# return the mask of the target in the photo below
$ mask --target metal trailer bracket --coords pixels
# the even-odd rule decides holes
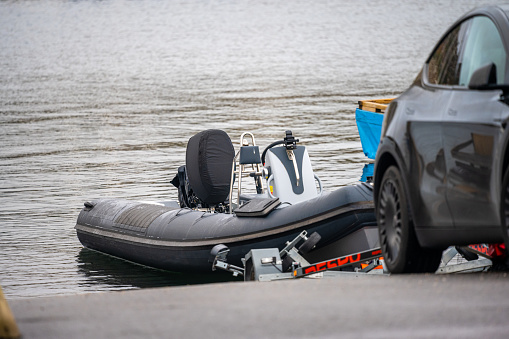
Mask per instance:
[[[480,259],[478,260],[470,261],[463,263],[440,267],[436,272],[436,274],[462,273],[473,272],[481,272],[487,269],[492,266],[492,261],[488,259]]]
[[[213,264],[212,271],[218,268],[231,272],[235,276],[244,276],[244,280],[269,281],[303,278],[317,278],[356,274],[363,275],[374,273],[380,275],[388,273],[382,258],[382,252],[380,247],[311,264],[301,255],[303,247],[310,248],[318,241],[315,236],[307,237],[307,232],[303,231],[291,241],[287,242],[285,247],[280,251],[276,248],[253,249],[242,259],[244,268],[238,267],[227,263],[227,256],[229,249],[223,245],[217,245],[212,249],[209,261]],[[447,274],[486,271],[492,264],[491,257],[482,251],[485,245],[477,245],[478,248],[468,247],[450,247],[443,253],[442,263],[435,274]],[[466,260],[465,251],[482,256],[483,258],[460,263],[451,263],[452,259],[460,255],[464,256]],[[371,262],[361,269],[356,268],[355,272],[341,271],[339,269],[358,264]],[[374,269],[380,265],[384,266],[383,269]],[[299,250],[296,245],[303,242]]]
[[[210,254],[209,260],[212,264],[212,271],[216,270],[217,268],[231,272],[235,276],[244,276],[244,280],[269,281],[302,278],[320,278],[324,277],[324,272],[329,271],[326,276],[335,276],[343,274],[366,274],[372,271],[374,272],[374,268],[380,265],[381,249],[377,248],[355,254],[344,256],[313,264],[310,264],[300,253],[312,247],[319,239],[319,235],[312,235],[308,239],[306,230],[304,231],[291,241],[287,242],[285,247],[280,251],[276,248],[253,249],[242,259],[243,263],[243,268],[232,265],[227,263],[227,255],[229,251],[228,247],[221,244],[214,247]],[[337,269],[369,261],[374,259],[374,261],[362,269],[352,272],[341,272]],[[299,251],[296,246],[303,241]]]

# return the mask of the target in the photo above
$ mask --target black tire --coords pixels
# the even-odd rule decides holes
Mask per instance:
[[[506,252],[509,256],[509,168],[507,168],[504,177],[502,184],[501,191],[500,209],[501,217],[501,221],[502,233],[506,249]]]
[[[317,232],[313,232],[308,238],[298,249],[301,254],[305,254],[312,250],[321,239],[321,237]]]
[[[377,219],[379,231],[380,242],[385,263],[391,273],[416,273],[435,272],[439,265],[442,254],[442,250],[432,249],[422,249],[419,244],[416,237],[414,227],[410,215],[408,202],[401,175],[399,169],[394,166],[390,166],[383,175],[378,195],[377,204]]]
[[[286,255],[282,261],[282,271],[284,272],[288,272],[292,266],[293,262],[292,258],[289,258],[291,257],[287,255],[287,257]]]

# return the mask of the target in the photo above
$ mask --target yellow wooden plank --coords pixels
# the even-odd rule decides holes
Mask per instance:
[[[367,106],[360,106],[359,108],[364,111],[374,112],[383,113],[384,113],[385,108],[383,109],[379,109],[377,110],[376,108]]]
[[[364,102],[359,104],[359,108],[366,111],[379,112],[384,112],[387,107],[387,104],[382,104],[370,102]]]
[[[20,333],[18,329],[17,325],[7,302],[3,294],[1,287],[0,288],[0,338],[7,338],[12,339],[20,337]]]
[[[360,109],[373,112],[377,112],[384,113],[388,105],[395,98],[386,98],[382,99],[362,100],[358,102],[359,106]]]

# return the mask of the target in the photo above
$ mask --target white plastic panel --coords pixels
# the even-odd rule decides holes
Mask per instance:
[[[292,188],[292,183],[286,168],[280,159],[270,150],[267,151],[265,167],[271,166],[272,181],[268,182],[266,187],[271,191],[273,196],[279,198],[281,202],[286,202],[294,204],[314,198],[318,195],[311,163],[307,150],[304,148],[302,163],[297,163],[300,168],[302,165],[302,177],[300,180],[299,185],[303,185],[304,189],[301,194],[296,194]],[[287,157],[283,160],[288,162],[292,171],[293,169],[293,164]],[[294,186],[297,183],[293,183]]]

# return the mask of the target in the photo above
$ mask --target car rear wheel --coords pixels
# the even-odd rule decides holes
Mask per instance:
[[[415,233],[412,221],[409,214],[408,202],[404,188],[402,178],[399,169],[394,166],[390,166],[386,171],[383,176],[378,195],[377,204],[377,219],[379,230],[380,242],[385,263],[391,273],[404,273],[435,272],[440,262],[442,251],[434,249],[422,249],[418,243]]]

